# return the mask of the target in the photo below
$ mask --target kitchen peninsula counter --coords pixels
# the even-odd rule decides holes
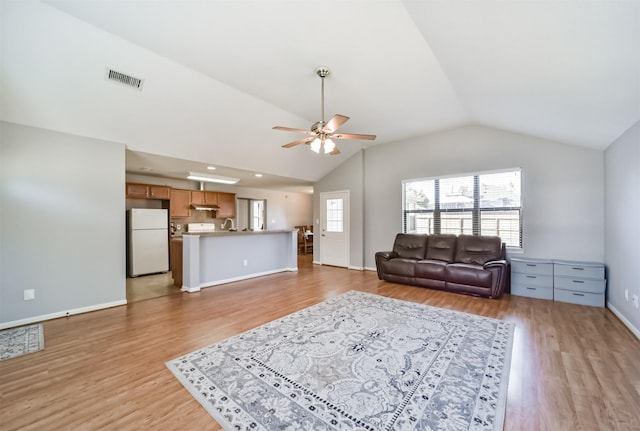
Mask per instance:
[[[297,230],[267,230],[265,231],[223,231],[200,233],[187,233],[172,238],[172,272],[174,276],[174,284],[187,292],[197,292],[202,288],[285,271],[297,271]]]

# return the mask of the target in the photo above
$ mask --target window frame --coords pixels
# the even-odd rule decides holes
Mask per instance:
[[[518,245],[511,245],[507,244],[507,248],[514,251],[523,250],[523,205],[522,190],[523,182],[522,180],[523,172],[520,167],[496,170],[482,171],[412,179],[406,179],[401,181],[402,196],[402,212],[401,216],[402,232],[407,233],[409,214],[433,214],[432,218],[433,222],[433,233],[438,233],[442,232],[442,220],[441,215],[448,213],[470,213],[472,224],[471,234],[476,235],[481,235],[482,223],[482,212],[503,211],[518,211]],[[519,172],[520,178],[520,191],[519,195],[520,199],[519,206],[501,207],[484,207],[480,206],[481,199],[480,192],[480,177],[486,175],[506,173]],[[440,201],[441,200],[439,184],[441,180],[455,178],[463,178],[466,177],[473,177],[473,205],[469,208],[441,208]],[[434,181],[434,198],[433,209],[413,210],[407,210],[407,183]],[[429,223],[428,231],[431,231],[431,223]]]

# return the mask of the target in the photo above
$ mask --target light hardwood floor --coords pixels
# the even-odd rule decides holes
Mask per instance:
[[[164,366],[164,362],[352,289],[516,322],[506,415],[505,430],[640,430],[640,341],[608,310],[512,296],[499,300],[484,299],[382,282],[372,272],[311,265],[308,255],[301,257],[299,273],[283,273],[205,289],[198,293],[173,294],[100,311],[44,322],[46,350],[0,363],[0,430],[221,430],[217,424]]]

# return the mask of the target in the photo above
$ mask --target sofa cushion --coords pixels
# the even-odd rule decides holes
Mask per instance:
[[[395,258],[387,261],[381,261],[380,264],[382,268],[383,273],[388,274],[405,277],[414,277],[415,275],[416,259],[399,258]]]
[[[397,253],[398,257],[414,259],[424,259],[428,235],[404,234],[397,234],[394,243],[393,252]]]
[[[456,248],[456,235],[444,234],[434,234],[429,237],[426,256],[426,259],[433,260],[437,260],[447,262],[453,262]]]
[[[501,259],[502,248],[501,239],[496,236],[485,236],[463,235],[458,235],[455,257],[455,262],[478,265],[483,265],[489,261]]]
[[[415,273],[415,277],[436,280],[446,280],[445,268],[447,263],[443,261],[433,260],[421,260],[416,263]]]
[[[490,288],[492,283],[492,272],[485,270],[481,266],[469,264],[455,263],[446,265],[446,279],[447,283],[451,283],[465,285],[477,286],[479,287]]]

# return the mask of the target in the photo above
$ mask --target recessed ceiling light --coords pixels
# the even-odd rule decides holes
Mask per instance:
[[[255,176],[257,177],[261,177],[264,175],[260,173],[256,173]]]
[[[207,169],[210,170],[214,170],[217,168],[213,166],[208,166]]]

